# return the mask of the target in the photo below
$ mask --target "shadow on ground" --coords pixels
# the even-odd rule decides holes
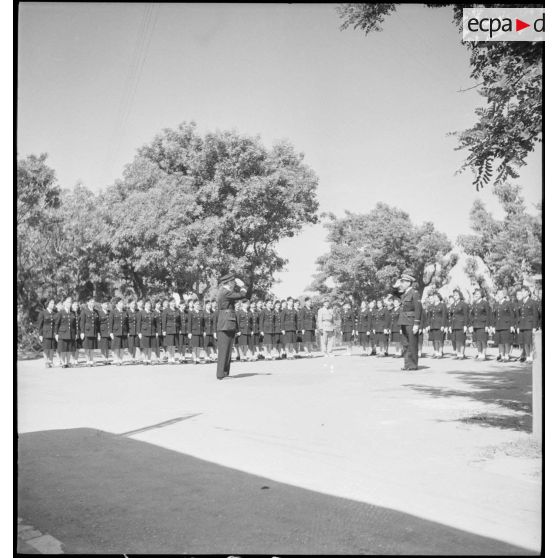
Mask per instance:
[[[514,411],[518,414],[483,412],[456,419],[460,422],[527,432],[532,432],[532,375],[531,366],[506,364],[500,369],[478,372],[451,371],[446,373],[455,376],[470,387],[470,389],[457,390],[416,384],[406,384],[406,386],[423,393],[436,397],[461,397],[498,405],[503,409]]]
[[[18,516],[41,532],[50,534],[62,542],[64,552],[73,553],[303,554],[488,554],[523,555],[530,552],[521,548],[388,509],[330,496],[284,484],[224,467],[150,444],[92,429],[72,429],[26,433],[19,436]]]

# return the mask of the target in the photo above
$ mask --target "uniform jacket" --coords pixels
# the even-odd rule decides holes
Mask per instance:
[[[174,309],[168,308],[162,315],[162,330],[167,334],[175,334],[179,333],[180,329],[180,312],[178,309]]]
[[[355,330],[356,322],[355,312],[351,309],[346,310],[342,309],[340,313],[341,323],[341,331],[344,333],[351,333]]]
[[[378,333],[382,333],[384,329],[389,329],[390,323],[389,315],[389,310],[384,307],[382,308],[376,308],[373,314],[372,320],[371,322],[372,328],[370,331],[374,330]]]
[[[391,311],[390,331],[391,330],[392,332],[396,332],[400,331],[399,321],[400,307],[395,307],[395,305]]]
[[[463,330],[463,328],[469,326],[469,308],[468,304],[463,301],[458,301],[453,307],[451,326],[453,331],[459,330]]]
[[[137,310],[131,311],[133,310],[128,310],[127,313],[128,327],[128,331],[129,335],[137,335],[139,332],[139,311]]]
[[[260,331],[267,334],[271,334],[275,333],[275,312],[273,309],[269,310],[265,307],[261,312],[259,318],[259,323]]]
[[[312,308],[309,309],[305,307],[300,309],[299,317],[299,321],[298,325],[300,330],[309,331],[315,331],[316,327],[316,314]]]
[[[420,325],[422,316],[422,306],[419,294],[415,289],[409,288],[401,297],[401,303],[398,324],[401,325]]]
[[[233,290],[229,290],[221,286],[217,295],[217,306],[218,310],[217,323],[217,331],[228,331],[237,332],[237,320],[234,308],[236,301],[245,298],[245,293],[240,291]]]
[[[281,332],[281,316],[282,310],[279,309],[278,311],[274,309],[273,311],[274,313],[274,333],[276,334]]]
[[[46,339],[54,339],[55,334],[56,318],[56,314],[45,309],[39,313],[37,327],[39,335]]]
[[[180,328],[180,332],[183,334],[187,334],[188,330],[188,316],[189,312],[186,310],[179,310],[179,316],[180,322],[179,324]]]
[[[75,314],[71,309],[68,313],[64,308],[61,311],[57,313],[57,316],[55,324],[55,333],[59,335],[59,338],[66,340],[75,340],[77,334]]]
[[[489,304],[486,300],[481,300],[477,302],[473,302],[470,309],[470,313],[469,324],[474,328],[483,328],[491,325],[492,321],[492,312],[491,308]]]
[[[256,309],[255,311],[249,311],[251,315],[252,321],[252,327],[254,334],[258,334],[260,333],[260,329],[259,318],[260,313],[261,312]]]
[[[87,337],[92,338],[96,338],[99,332],[99,319],[97,311],[95,309],[91,310],[86,306],[82,311],[80,317],[80,331]]]
[[[325,331],[334,331],[335,327],[334,324],[334,314],[332,309],[330,308],[321,307],[318,311],[317,318],[317,325],[318,329]]]
[[[127,314],[125,311],[121,311],[116,308],[111,313],[109,319],[109,325],[110,331],[113,335],[118,336],[126,336],[128,333],[128,327]]]
[[[201,310],[197,312],[193,311],[188,313],[188,333],[195,335],[202,335],[204,332],[204,315]]]
[[[516,316],[514,304],[510,301],[505,300],[495,305],[492,320],[493,327],[497,330],[508,330],[516,325]]]
[[[205,310],[203,311],[204,327],[204,332],[208,335],[212,335],[215,331],[215,326],[214,322],[215,314],[213,311],[209,310],[209,311]]]
[[[110,313],[105,312],[102,308],[98,310],[99,322],[99,330],[101,337],[110,337]]]
[[[428,317],[427,326],[434,330],[439,330],[443,328],[448,327],[448,314],[446,305],[442,302],[438,303],[440,304],[433,305],[430,309]]]
[[[523,302],[518,311],[516,316],[517,326],[520,330],[524,330],[535,329],[539,327],[540,321],[538,306],[536,302],[530,298],[528,300]]]
[[[241,334],[248,335],[252,333],[252,316],[250,311],[241,309],[236,313],[238,328],[238,330]]]
[[[140,333],[144,336],[152,337],[156,335],[157,331],[156,317],[153,311],[148,312],[145,310],[141,310],[143,311],[138,312],[138,333]]]
[[[359,311],[356,317],[356,330],[361,333],[365,333],[365,332],[369,331],[369,325],[368,320],[369,322],[368,314],[369,316],[369,311],[367,308],[359,310]]]
[[[154,310],[153,313],[155,317],[156,329],[159,336],[160,338],[162,335],[163,327],[163,315],[162,311],[158,311]]]
[[[297,323],[298,319],[297,312],[294,308],[287,308],[281,312],[280,317],[280,331],[296,331],[299,329]]]

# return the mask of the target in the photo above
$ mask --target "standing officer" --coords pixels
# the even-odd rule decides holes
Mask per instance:
[[[127,342],[128,328],[127,314],[124,310],[124,304],[122,299],[118,298],[116,301],[116,308],[111,312],[109,320],[109,327],[112,350],[116,360],[115,364],[119,367],[122,363],[124,350]]]
[[[428,332],[429,339],[432,339],[434,353],[433,354],[433,358],[443,358],[443,348],[445,331],[448,327],[448,323],[447,308],[440,293],[436,291],[430,295],[431,300],[431,304],[426,327]]]
[[[492,312],[489,304],[484,296],[483,290],[477,286],[473,293],[474,302],[471,306],[469,321],[470,323],[469,331],[473,334],[473,340],[476,344],[477,350],[477,354],[476,358],[480,360],[486,360],[486,353],[488,341],[488,334],[492,321]]]
[[[214,321],[215,315],[211,308],[211,302],[208,298],[204,304],[203,316],[204,324],[204,349],[206,357],[206,362],[215,360],[214,355],[214,339],[213,335],[214,329]]]
[[[356,330],[358,334],[358,342],[362,349],[362,353],[363,355],[367,354],[369,341],[367,333],[368,329],[368,303],[364,300],[361,301],[361,305],[356,318]]]
[[[72,302],[71,298],[69,297],[65,299],[63,308],[57,315],[55,323],[55,337],[58,344],[63,368],[68,368],[70,365],[69,361],[77,335],[75,323],[75,316],[71,308]]]
[[[238,328],[237,336],[238,338],[238,348],[240,355],[240,360],[244,362],[251,359],[248,353],[251,342],[253,328],[252,319],[249,309],[249,303],[248,299],[243,299],[241,302],[241,308],[236,313]]]
[[[180,323],[180,313],[176,308],[176,302],[174,298],[171,298],[169,302],[169,307],[162,314],[162,331],[169,357],[169,363],[174,364],[176,363],[175,356],[175,350],[179,345]]]
[[[81,313],[80,320],[80,334],[86,357],[86,366],[90,367],[94,366],[94,350],[97,349],[97,343],[99,332],[99,318],[97,312],[94,307],[95,301],[93,297],[90,297],[87,302],[86,306]]]
[[[217,362],[217,379],[221,380],[230,374],[231,354],[237,328],[237,320],[234,308],[235,302],[245,297],[247,291],[242,280],[236,279],[232,273],[227,273],[219,278],[219,288],[217,296],[217,305],[218,309],[217,326],[218,359]]]
[[[497,292],[496,299],[497,300],[492,317],[492,326],[495,342],[498,346],[499,350],[499,354],[496,360],[507,362],[510,360],[510,353],[513,340],[513,336],[516,323],[516,317],[514,305],[507,298],[507,291],[502,289]]]
[[[110,345],[110,331],[108,301],[104,300],[101,304],[101,308],[98,312],[99,320],[99,325],[100,341],[99,346],[101,353],[104,358],[104,364],[111,364],[108,360],[109,349]]]
[[[399,290],[401,298],[401,305],[398,323],[401,329],[401,339],[403,352],[404,362],[403,370],[418,370],[418,337],[422,316],[422,306],[419,293],[411,287],[415,279],[410,273],[404,273],[394,287]]]
[[[205,334],[204,329],[204,317],[201,309],[199,300],[197,298],[194,303],[194,307],[192,311],[188,313],[188,336],[192,352],[192,361],[195,365],[201,362],[201,353],[204,347],[204,338]]]
[[[522,351],[521,361],[527,360],[528,364],[532,362],[533,333],[538,329],[540,321],[538,306],[536,301],[532,300],[530,290],[526,285],[521,288],[522,294],[522,302],[518,309],[517,316],[517,322],[518,342]]]
[[[294,308],[293,299],[290,295],[287,299],[287,307],[282,311],[280,319],[280,326],[283,339],[283,343],[286,353],[286,358],[290,359],[294,358],[294,347],[296,342],[296,338],[298,326],[297,321],[298,314]]]
[[[456,288],[453,291],[455,302],[453,306],[452,313],[451,328],[454,335],[456,346],[456,356],[453,358],[461,359],[465,359],[466,335],[469,325],[469,306],[465,301],[460,289]]]
[[[259,321],[260,311],[258,307],[257,303],[253,298],[250,303],[250,312],[252,320],[252,330],[250,350],[252,354],[252,360],[257,360],[262,357],[260,357],[260,330]]]
[[[263,344],[265,352],[265,360],[271,360],[274,352],[275,344],[275,313],[271,299],[267,299],[265,303],[265,308],[261,311],[259,319],[260,321],[260,331],[263,332],[264,337]]]
[[[315,340],[316,320],[316,314],[312,306],[310,297],[305,297],[305,305],[301,310],[299,315],[300,319],[299,326],[301,328],[302,340],[303,345],[306,355],[312,357],[314,356],[312,351]]]
[[[54,313],[55,301],[53,300],[49,300],[46,309],[40,312],[38,318],[37,327],[39,334],[39,338],[43,346],[43,351],[45,359],[45,365],[47,368],[51,368],[53,364],[53,355],[56,348],[55,333],[56,314]]]
[[[139,339],[138,335],[139,331],[139,311],[136,307],[136,302],[133,298],[129,303],[129,307],[127,312],[128,330],[128,350],[131,357],[132,363],[136,363],[136,351],[139,346]]]
[[[143,364],[147,365],[151,365],[152,359],[151,360],[152,351],[158,347],[157,337],[158,335],[156,314],[152,310],[150,300],[145,300],[144,310],[140,311],[138,315],[138,336],[140,339],[143,360]]]

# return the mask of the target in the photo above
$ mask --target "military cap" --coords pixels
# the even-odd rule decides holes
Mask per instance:
[[[230,273],[226,273],[219,278],[219,283],[225,283],[230,281],[234,279],[234,274]]]
[[[400,280],[405,281],[407,281],[411,283],[415,282],[415,279],[411,274],[407,273],[403,273],[400,278]]]

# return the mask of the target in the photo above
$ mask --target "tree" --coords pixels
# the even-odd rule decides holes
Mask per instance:
[[[491,273],[496,287],[506,287],[521,283],[533,275],[542,273],[542,205],[537,205],[538,215],[532,215],[527,212],[524,200],[520,194],[521,188],[516,185],[505,184],[494,187],[493,191],[500,201],[505,215],[503,220],[497,220],[487,211],[483,202],[476,200],[470,213],[471,227],[476,234],[458,236],[458,243],[469,256],[478,256],[485,262]]]
[[[478,82],[475,86],[485,102],[475,110],[477,121],[472,127],[460,132],[452,132],[458,139],[457,150],[466,150],[468,154],[458,173],[470,168],[475,176],[473,183],[477,190],[492,182],[496,185],[502,185],[509,177],[518,179],[520,166],[525,165],[527,156],[542,139],[543,42],[504,42],[464,42],[465,46],[470,50],[471,77]],[[342,4],[337,9],[342,20],[341,29],[353,28],[362,30],[367,34],[372,31],[380,31],[384,17],[396,10],[396,4]],[[453,5],[454,21],[461,34],[463,5]],[[509,7],[509,4],[491,4],[486,7]],[[429,7],[440,7],[444,5],[430,3]]]
[[[150,143],[140,148],[134,160],[125,170],[123,177],[103,194],[104,222],[102,237],[114,261],[118,262],[120,274],[139,294],[157,288],[171,288],[181,292],[192,290],[201,295],[210,292],[220,274],[230,270],[245,277],[249,294],[264,295],[272,285],[273,273],[282,269],[287,261],[277,255],[276,244],[281,238],[294,236],[304,224],[317,222],[316,175],[303,161],[303,156],[287,143],[280,143],[267,150],[258,137],[245,136],[233,131],[217,132],[199,136],[194,122],[181,124],[176,130],[166,129]]]
[[[352,295],[356,300],[373,299],[386,294],[400,273],[407,269],[411,269],[416,276],[420,292],[436,279],[435,265],[447,267],[443,256],[451,250],[452,245],[446,235],[435,230],[433,224],[428,222],[419,227],[412,223],[408,214],[401,210],[379,202],[374,209],[366,214],[357,214],[349,212],[341,219],[329,214],[329,221],[325,225],[328,230],[327,240],[330,244],[330,252],[317,259],[318,271],[310,288],[333,297]]]

